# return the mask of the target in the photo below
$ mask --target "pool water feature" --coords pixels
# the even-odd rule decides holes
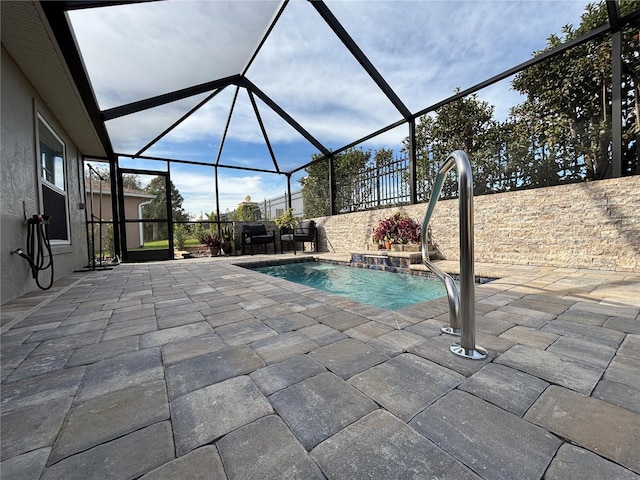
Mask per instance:
[[[446,292],[445,287],[439,279],[430,277],[389,272],[364,268],[356,268],[328,263],[319,263],[311,261],[252,268],[262,273],[335,294],[345,296],[360,302],[391,310],[398,310],[422,302],[445,296]]]

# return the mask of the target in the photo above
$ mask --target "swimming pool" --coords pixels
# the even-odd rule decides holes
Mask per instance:
[[[422,302],[445,296],[446,291],[440,279],[423,276],[402,274],[364,268],[355,268],[327,263],[318,263],[311,261],[307,262],[285,264],[274,266],[257,267],[252,269],[262,273],[335,294],[345,296],[364,303],[391,310],[396,310]]]

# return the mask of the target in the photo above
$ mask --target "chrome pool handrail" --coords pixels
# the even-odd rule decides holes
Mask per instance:
[[[450,350],[457,355],[467,358],[476,359],[484,359],[487,355],[485,350],[475,345],[475,296],[473,190],[472,169],[467,155],[462,150],[456,150],[447,157],[440,167],[433,188],[431,196],[421,229],[421,240],[422,258],[424,265],[443,281],[447,292],[450,314],[450,325],[442,328],[443,332],[461,336],[461,341],[451,346]],[[427,234],[431,217],[441,192],[445,176],[455,165],[458,172],[460,243],[460,294],[452,277],[430,262],[428,251],[428,241]]]

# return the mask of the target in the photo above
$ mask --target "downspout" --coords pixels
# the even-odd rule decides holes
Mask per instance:
[[[140,246],[143,246],[144,244],[143,226],[143,222],[139,222],[139,238]],[[152,203],[152,200],[151,200],[138,204],[138,218],[142,220],[142,207],[151,203]]]

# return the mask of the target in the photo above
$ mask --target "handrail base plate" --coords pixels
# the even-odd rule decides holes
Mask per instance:
[[[441,327],[442,334],[443,333],[455,336],[461,336],[461,329],[459,328],[454,328],[449,325],[448,325]]]
[[[475,360],[482,360],[487,358],[487,351],[481,347],[477,346],[473,349],[466,349],[462,347],[459,343],[455,343],[450,347],[450,351],[456,355],[465,358]]]

